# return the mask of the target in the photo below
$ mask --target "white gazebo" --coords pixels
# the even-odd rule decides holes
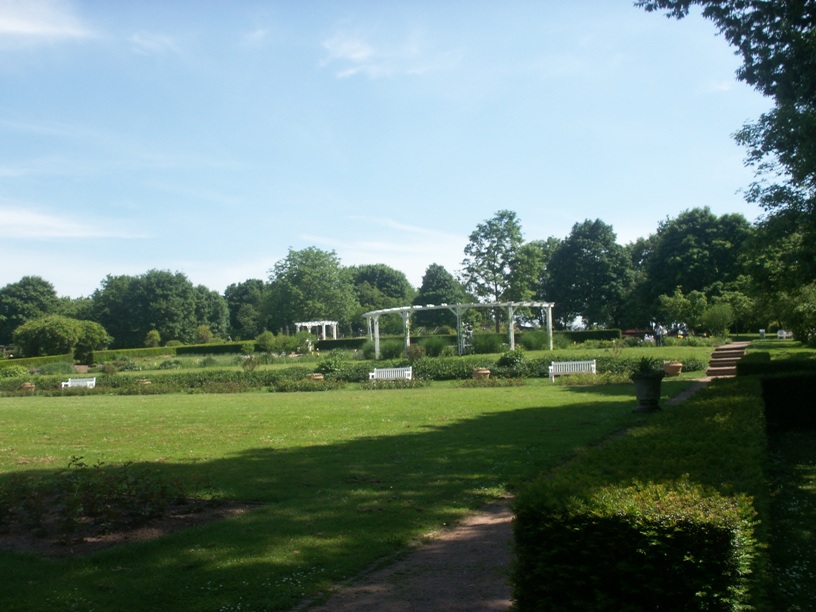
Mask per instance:
[[[553,351],[552,310],[554,304],[547,302],[526,301],[522,302],[495,302],[458,304],[450,305],[446,304],[436,305],[431,304],[400,307],[371,311],[362,315],[367,321],[369,341],[373,339],[375,347],[375,358],[380,358],[379,317],[388,314],[397,314],[403,318],[405,350],[410,346],[410,318],[412,313],[422,310],[432,310],[447,309],[454,313],[457,321],[458,351],[460,355],[464,352],[464,339],[461,318],[465,311],[471,308],[505,308],[507,312],[509,345],[511,350],[515,349],[513,317],[516,311],[521,308],[537,308],[546,312],[546,320],[549,339],[549,349]]]
[[[313,334],[312,329],[316,328],[320,328],[320,332],[317,334],[319,340],[323,340],[327,338],[326,333],[326,328],[330,326],[332,334],[332,339],[337,339],[337,333],[338,321],[311,321],[307,322],[295,322],[296,330],[300,331],[303,329]]]

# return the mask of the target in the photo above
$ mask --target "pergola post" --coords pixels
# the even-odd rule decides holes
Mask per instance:
[[[514,327],[513,318],[515,311],[515,305],[511,303],[507,305],[508,317],[508,323],[509,347],[511,351],[515,349],[514,336]]]
[[[406,311],[401,311],[400,314],[403,320],[404,334],[404,353],[407,357],[410,344],[410,325],[411,309]]]

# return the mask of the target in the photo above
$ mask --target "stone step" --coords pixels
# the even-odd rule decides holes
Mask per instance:
[[[713,377],[733,377],[737,375],[736,367],[732,366],[728,366],[726,367],[709,367],[706,371],[706,376]]]
[[[719,359],[712,359],[708,362],[710,367],[735,367],[739,360],[738,358],[721,358]]]

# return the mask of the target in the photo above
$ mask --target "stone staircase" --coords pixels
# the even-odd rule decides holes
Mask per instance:
[[[749,342],[737,342],[720,346],[715,349],[711,356],[706,372],[706,376],[711,377],[732,377],[736,376],[736,364],[744,355]]]

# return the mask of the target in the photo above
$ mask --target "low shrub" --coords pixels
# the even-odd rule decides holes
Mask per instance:
[[[487,333],[476,333],[471,336],[470,341],[472,352],[476,354],[493,354],[502,352],[507,338],[503,334]]]
[[[11,378],[24,377],[29,375],[29,369],[21,365],[13,365],[0,368],[0,378]]]
[[[717,380],[679,407],[651,415],[644,423],[610,442],[587,451],[555,471],[545,474],[519,492],[514,503],[517,563],[513,571],[514,596],[518,609],[575,610],[744,610],[765,600],[767,579],[764,546],[767,535],[758,519],[767,513],[769,495],[764,470],[766,454],[762,404],[756,379]]]

